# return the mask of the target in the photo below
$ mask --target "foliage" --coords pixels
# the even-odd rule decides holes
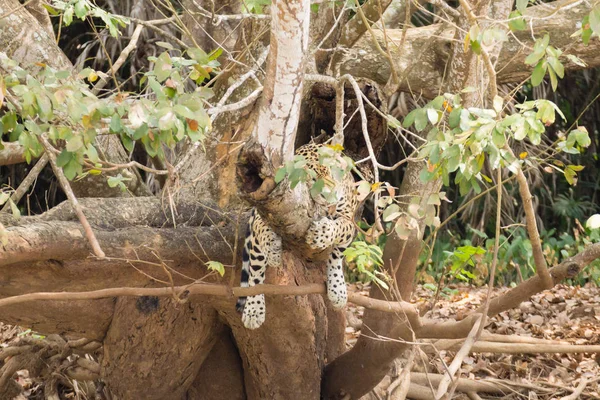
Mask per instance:
[[[594,210],[596,206],[584,196],[575,196],[573,190],[569,190],[568,195],[564,193],[559,194],[556,196],[552,207],[554,214],[564,219],[567,223],[567,230],[571,230],[571,221],[578,220],[582,220]]]
[[[211,127],[211,122],[205,107],[205,101],[212,96],[211,90],[200,85],[208,76],[207,68],[217,68],[218,64],[215,59],[219,54],[208,55],[199,49],[189,49],[186,57],[170,56],[166,51],[154,60],[154,68],[147,73],[146,95],[130,99],[128,93],[118,93],[106,98],[98,98],[83,79],[94,82],[99,74],[88,68],[73,76],[67,71],[58,71],[46,65],[38,74],[31,74],[17,66],[15,62],[0,53],[0,63],[9,73],[2,77],[3,84],[13,95],[14,101],[6,104],[7,109],[0,121],[0,134],[7,134],[10,141],[18,141],[24,148],[27,161],[39,156],[43,150],[38,137],[44,135],[62,150],[57,158],[57,162],[69,180],[89,174],[100,174],[105,163],[100,157],[94,143],[99,134],[117,134],[128,151],[132,151],[136,142],[140,143],[151,157],[164,158],[164,145],[171,147],[188,137],[193,142],[202,141]],[[196,89],[191,92],[184,90],[190,80],[195,82]],[[111,186],[121,186],[124,179],[112,178]]]
[[[50,5],[45,5],[45,8],[53,15],[57,15],[60,10],[62,13],[62,19],[65,25],[69,26],[73,21],[74,16],[84,21],[88,17],[98,18],[103,21],[111,36],[118,37],[119,33],[119,27],[124,27],[129,23],[129,19],[109,13],[88,0],[72,0],[65,2],[66,1],[53,0]]]
[[[564,120],[564,115],[555,104],[547,100],[534,100],[515,105],[519,112],[502,117],[503,101],[499,96],[494,101],[494,109],[485,109],[472,107],[462,108],[460,95],[447,94],[435,98],[424,107],[416,109],[407,115],[402,124],[406,128],[414,125],[415,129],[420,132],[430,126],[427,136],[428,142],[421,150],[420,156],[428,158],[428,167],[422,171],[421,177],[425,182],[439,177],[447,187],[450,183],[450,174],[455,173],[454,183],[458,184],[460,193],[464,195],[472,189],[478,194],[481,190],[481,183],[486,182],[491,183],[491,179],[482,173],[482,168],[487,157],[493,170],[503,165],[514,173],[528,161],[515,158],[507,147],[508,137],[520,141],[528,138],[534,146],[540,144],[546,125],[554,123],[557,112]],[[573,137],[568,144],[558,144],[557,150],[575,150],[575,144],[582,146],[591,143],[586,130],[578,129],[576,136],[571,131],[569,138]],[[579,167],[566,167],[565,178],[572,181]]]
[[[354,274],[359,281],[366,282],[374,282],[386,289],[390,288],[385,281],[390,279],[381,269],[383,262],[382,256],[383,252],[381,247],[375,244],[369,244],[362,240],[356,240],[343,252],[349,269],[348,274]]]
[[[478,285],[486,283],[492,262],[494,243],[494,238],[490,238],[483,232],[477,231],[477,241],[483,240],[483,246],[476,246],[472,240],[446,236],[438,237],[430,262],[425,263],[426,251],[421,255],[422,275],[425,282],[439,281],[443,274],[446,278],[444,282],[464,281]],[[500,244],[496,277],[498,285],[509,285],[514,286],[521,278],[528,279],[536,274],[532,249],[530,241],[524,228],[519,227],[507,230],[508,236],[503,233],[500,237]],[[600,230],[588,228],[586,231],[579,227],[570,234],[566,232],[557,235],[555,230],[541,233],[544,255],[549,265],[556,265],[568,258],[580,252],[591,243],[596,243],[600,241]],[[577,277],[569,283],[582,285],[590,281],[600,286],[600,260],[596,260]],[[450,251],[455,246],[456,250]]]
[[[224,266],[221,262],[215,261],[209,261],[205,263],[206,266],[209,271],[216,271],[220,276],[224,276],[225,272],[225,270]]]

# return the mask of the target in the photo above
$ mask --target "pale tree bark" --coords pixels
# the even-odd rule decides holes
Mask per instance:
[[[272,7],[270,53],[266,73],[271,79],[266,80],[257,121],[254,129],[253,136],[264,149],[268,160],[272,162],[276,168],[293,157],[296,131],[300,112],[300,103],[302,99],[303,79],[306,61],[306,53],[308,46],[310,0],[280,1],[273,1]]]
[[[524,15],[531,20],[526,30],[514,32],[514,37],[509,35],[508,40],[502,47],[496,65],[498,83],[515,83],[525,80],[531,75],[532,67],[523,62],[533,47],[534,39],[542,38],[545,33],[549,33],[551,42],[554,47],[564,50],[566,54],[578,55],[590,68],[600,65],[600,42],[592,40],[585,46],[580,38],[570,36],[577,30],[577,25],[590,11],[590,7],[585,3],[570,4],[570,0],[560,0],[555,2],[529,7]],[[396,71],[401,78],[399,90],[423,95],[429,99],[438,95],[438,88],[444,87],[444,67],[451,53],[450,47],[455,31],[452,27],[445,27],[439,24],[429,26],[407,29],[406,38],[401,49],[403,29],[386,29],[389,47]],[[344,59],[340,61],[340,73],[348,73],[360,77],[367,77],[383,84],[389,80],[391,70],[387,57],[376,50],[370,35],[365,35],[350,49],[346,52]],[[561,61],[567,70],[575,70],[583,68],[563,57]],[[374,34],[381,46],[386,46],[381,30],[373,30]]]

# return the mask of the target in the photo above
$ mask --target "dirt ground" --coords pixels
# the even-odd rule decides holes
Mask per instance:
[[[462,392],[460,384],[452,398],[459,399],[488,399],[495,398],[518,399],[600,399],[600,349],[598,353],[585,353],[499,354],[492,352],[473,353],[465,358],[460,370],[460,377],[478,381],[490,382],[503,389],[503,394],[481,391]],[[494,334],[510,335],[512,343],[506,344],[510,349],[522,345],[521,341],[533,338],[549,340],[549,344],[600,345],[600,289],[592,286],[582,288],[560,285],[553,289],[534,296],[530,301],[522,303],[518,309],[510,310],[490,319],[485,331]],[[433,377],[437,374],[441,374],[452,361],[455,351],[439,349],[441,343],[424,342],[412,357],[411,390],[415,398],[432,398]],[[458,318],[481,305],[485,298],[488,289],[457,286],[450,288],[440,295],[435,307],[425,316],[445,320]],[[406,376],[402,372],[406,362],[399,360],[396,366],[378,387],[362,399],[368,400],[397,399],[403,385],[399,385]],[[347,311],[346,345],[350,349],[361,332],[363,308],[349,304]],[[17,380],[25,390],[18,400],[43,398],[42,384],[31,379],[25,370],[17,372]],[[5,348],[10,341],[20,336],[29,336],[37,333],[0,323],[0,345]],[[434,292],[419,286],[413,299],[416,304],[423,306],[434,297]],[[83,392],[76,393],[72,389],[62,391],[61,397],[65,399],[85,399]],[[369,288],[359,284],[351,286],[351,290],[367,295]],[[413,384],[421,377],[420,387]],[[509,289],[498,289],[497,294]],[[424,376],[430,376],[423,383]]]
[[[473,353],[465,359],[460,370],[460,377],[464,378],[494,382],[500,385],[507,383],[505,394],[490,394],[482,392],[466,394],[456,392],[453,398],[485,399],[489,398],[526,399],[600,399],[600,353],[581,353],[567,354],[553,353],[531,354],[497,354],[490,352]],[[494,334],[510,335],[513,340],[532,338],[544,339],[553,344],[600,345],[600,287],[578,287],[559,285],[553,289],[534,296],[530,301],[522,303],[519,308],[504,312],[490,319],[485,331]],[[433,310],[424,316],[446,320],[456,319],[477,308],[483,303],[487,294],[487,288],[473,288],[465,286],[455,286],[445,294],[440,296]],[[441,374],[452,361],[456,351],[436,350],[430,342],[421,346],[419,352],[415,354],[412,369],[414,375]],[[350,305],[347,312],[346,342],[349,348],[355,343],[360,332],[363,308]],[[389,394],[390,383],[397,380],[404,365],[400,361],[397,366],[377,388],[362,399],[369,400],[395,398],[394,393]],[[432,291],[419,287],[413,297],[415,304],[423,305],[435,296]],[[368,289],[355,284],[353,289],[368,296]],[[521,343],[509,343],[507,347],[517,348]],[[581,394],[574,392],[579,385],[584,388]],[[433,396],[430,388],[420,394]],[[497,289],[496,296],[509,289]]]

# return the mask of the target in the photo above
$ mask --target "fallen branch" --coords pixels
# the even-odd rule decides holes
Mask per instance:
[[[483,315],[481,315],[478,321],[473,326],[469,334],[452,361],[438,387],[438,390],[436,394],[436,399],[440,399],[448,393],[449,384],[453,382],[454,376],[459,370],[463,360],[470,353],[473,346],[474,346],[479,329],[483,321]]]
[[[512,335],[492,334],[484,331],[477,343],[484,342],[512,343],[523,344],[553,345],[566,344],[570,344],[567,342],[549,340],[531,337],[525,337],[517,335]],[[441,340],[424,339],[423,342],[433,344],[438,351],[451,349],[462,343],[463,339],[439,339]]]
[[[471,353],[489,353],[512,354],[530,354],[553,353],[563,354],[582,353],[600,353],[600,345],[586,345],[564,344],[545,344],[511,343],[487,342],[481,341],[476,343],[472,346]]]
[[[488,316],[492,316],[506,310],[514,308],[534,295],[544,290],[545,288],[540,276],[536,275],[500,296],[491,299],[489,306]],[[473,325],[478,319],[482,311],[483,307],[481,307],[475,311],[464,319],[460,321],[442,322],[438,322],[430,320],[423,323],[421,328],[417,333],[417,337],[422,338],[462,338],[467,336]],[[589,246],[581,252],[549,270],[551,276],[555,285],[567,278],[572,278],[578,275],[584,267],[596,259],[600,257],[600,243],[596,243]]]
[[[588,381],[585,377],[582,377],[580,383],[577,387],[574,392],[567,396],[562,397],[560,400],[575,400],[579,399],[585,388],[589,382]]]
[[[411,372],[416,354],[418,350],[417,348],[413,348],[407,360],[405,365],[402,370],[398,376],[388,387],[386,391],[386,400],[405,400],[408,393],[409,387],[410,389]],[[395,392],[397,388],[401,389],[396,393]]]
[[[496,394],[507,394],[508,390],[504,389],[500,385],[479,380],[474,380],[463,378],[457,378],[458,383],[456,389],[462,392],[467,392],[472,391]],[[438,386],[445,376],[441,374],[425,373],[421,373],[413,372],[411,375],[411,384],[415,384],[427,386],[431,385],[434,386]]]

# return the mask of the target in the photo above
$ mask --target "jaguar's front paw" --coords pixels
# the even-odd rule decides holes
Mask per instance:
[[[342,282],[341,284],[328,284],[327,290],[327,294],[330,301],[331,301],[332,305],[335,309],[341,309],[346,305],[347,301],[347,291],[346,284]]]
[[[242,319],[244,326],[248,329],[255,329],[261,326],[265,320],[265,306],[264,295],[258,295],[251,297],[255,297],[247,300],[243,310]]]
[[[313,222],[306,235],[306,242],[312,249],[319,250],[323,250],[333,245],[335,237],[335,227],[333,221],[326,217],[322,217],[321,219]]]

